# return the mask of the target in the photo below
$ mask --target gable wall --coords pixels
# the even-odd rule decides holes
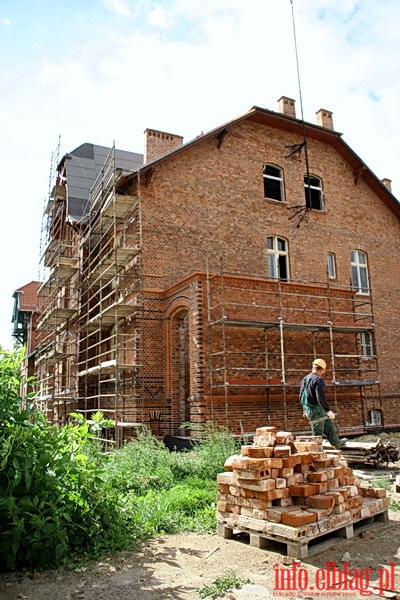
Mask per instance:
[[[399,393],[400,383],[397,365],[400,352],[400,336],[397,325],[398,301],[398,275],[400,268],[400,224],[397,218],[362,180],[355,185],[352,170],[334,148],[312,139],[308,139],[310,173],[320,177],[324,187],[325,212],[312,210],[307,221],[298,226],[296,218],[288,219],[293,213],[287,208],[304,204],[303,178],[305,171],[304,151],[301,158],[285,158],[289,145],[302,142],[293,134],[242,121],[228,131],[219,150],[215,139],[207,139],[157,166],[148,189],[142,188],[143,260],[146,275],[145,286],[164,289],[195,271],[205,271],[207,259],[210,271],[220,270],[222,257],[224,270],[267,275],[266,236],[277,235],[287,238],[289,244],[290,274],[292,279],[307,281],[326,281],[326,252],[335,252],[338,282],[348,286],[351,276],[350,249],[359,249],[367,252],[377,328],[377,341],[383,395],[393,396]],[[285,186],[285,204],[263,199],[262,168],[264,163],[275,164],[283,169]],[[393,423],[398,420],[396,412],[388,399],[387,410]]]

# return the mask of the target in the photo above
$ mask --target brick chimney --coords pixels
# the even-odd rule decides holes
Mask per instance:
[[[145,140],[144,163],[150,162],[171,151],[183,145],[183,138],[184,137],[168,133],[150,129],[145,129]]]
[[[317,123],[322,127],[333,130],[334,129],[333,124],[333,119],[332,117],[333,113],[329,111],[324,109],[320,109],[316,114],[317,118]]]
[[[392,191],[392,185],[391,187],[392,181],[392,180],[388,178],[384,178],[380,181],[386,186],[389,191]]]
[[[278,100],[279,113],[280,112],[291,117],[296,118],[295,101],[296,100],[283,96]]]

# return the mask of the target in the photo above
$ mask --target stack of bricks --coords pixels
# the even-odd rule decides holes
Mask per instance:
[[[231,528],[238,528],[294,540],[303,537],[315,537],[357,521],[385,511],[389,504],[385,489],[363,487],[363,481],[356,478],[339,451],[329,446],[324,449],[321,436],[295,436],[289,432],[276,431],[275,427],[262,427],[257,429],[253,444],[242,446],[240,455],[231,456],[225,463],[226,472],[217,475],[218,492],[217,513],[217,522]]]

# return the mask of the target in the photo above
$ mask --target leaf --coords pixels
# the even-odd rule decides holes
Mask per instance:
[[[74,456],[74,459],[78,461],[86,462],[90,459],[89,458],[86,454],[78,454]]]

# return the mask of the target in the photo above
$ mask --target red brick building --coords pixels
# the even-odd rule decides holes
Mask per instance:
[[[141,423],[147,423],[157,435],[178,434],[184,421],[216,421],[234,431],[253,431],[257,425],[270,424],[296,432],[307,429],[298,400],[299,383],[316,356],[326,359],[328,395],[342,432],[357,433],[370,429],[400,427],[397,405],[400,398],[400,378],[397,364],[400,351],[398,277],[400,262],[400,205],[391,192],[389,179],[382,183],[333,129],[332,112],[319,110],[316,125],[296,120],[294,100],[282,97],[277,112],[254,107],[249,112],[182,146],[182,137],[146,129],[145,158],[127,152],[125,165],[118,165],[118,151],[112,149],[88,193],[70,197],[68,162],[75,151],[96,163],[86,143],[61,161],[48,213],[48,239],[43,256],[51,272],[39,291],[46,299],[39,325],[42,335],[37,352],[38,375],[51,419],[63,421],[72,407],[89,416],[95,410],[102,410],[118,421],[115,436],[119,441]]]
[[[30,385],[25,382],[27,378],[34,376],[35,372],[35,351],[37,344],[36,331],[38,314],[40,309],[39,305],[38,290],[40,283],[36,281],[32,281],[17,289],[13,294],[14,302],[11,322],[13,323],[12,335],[15,341],[19,345],[24,345],[26,348],[25,358],[22,366],[24,377],[23,387],[21,391],[22,398],[32,390]]]

